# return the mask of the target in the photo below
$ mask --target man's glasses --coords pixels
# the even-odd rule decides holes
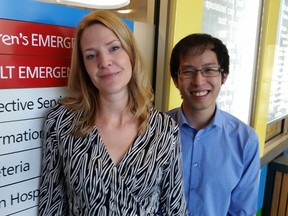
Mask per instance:
[[[224,71],[225,70],[220,68],[214,67],[208,67],[200,69],[196,69],[187,67],[188,68],[179,69],[178,74],[179,77],[185,79],[191,78],[195,76],[198,71],[200,72],[203,77],[215,77],[219,75],[220,73]]]

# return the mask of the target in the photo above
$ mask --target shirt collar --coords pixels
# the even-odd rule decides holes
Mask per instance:
[[[214,125],[219,127],[222,128],[223,126],[222,112],[221,111],[216,104],[216,110],[213,118],[210,124],[210,125]]]
[[[223,123],[222,114],[221,110],[219,109],[217,105],[216,104],[216,109],[215,114],[213,118],[208,126],[209,127],[213,126],[214,125],[221,128],[223,127]],[[177,122],[179,126],[181,126],[185,124],[190,126],[184,114],[181,105],[181,107],[178,108],[177,113]]]

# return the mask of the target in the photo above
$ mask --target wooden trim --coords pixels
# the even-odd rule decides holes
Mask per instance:
[[[279,202],[279,204],[278,215],[281,216],[283,215],[284,216],[288,215],[287,208],[287,206],[288,202],[287,204],[288,190],[288,174],[283,174],[281,191]]]
[[[276,171],[275,178],[274,187],[271,205],[271,215],[278,215],[279,198],[281,193],[282,179],[283,174],[280,172]]]

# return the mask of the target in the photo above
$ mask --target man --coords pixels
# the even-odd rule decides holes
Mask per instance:
[[[226,46],[218,39],[206,34],[191,34],[179,41],[174,48],[171,55],[170,66],[170,71],[175,85],[179,90],[183,100],[181,107],[168,111],[168,114],[176,120],[180,128],[183,160],[184,185],[189,215],[198,216],[219,216],[232,215],[236,216],[249,215],[254,215],[257,210],[258,184],[258,176],[260,167],[259,146],[258,136],[252,128],[235,117],[222,110],[217,107],[216,100],[222,86],[227,79],[229,72],[229,55]]]

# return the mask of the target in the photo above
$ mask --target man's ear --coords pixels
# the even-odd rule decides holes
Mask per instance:
[[[222,73],[222,80],[221,81],[223,85],[226,81],[228,77],[228,73]]]
[[[174,78],[173,81],[176,88],[179,89],[178,80],[178,78]]]

